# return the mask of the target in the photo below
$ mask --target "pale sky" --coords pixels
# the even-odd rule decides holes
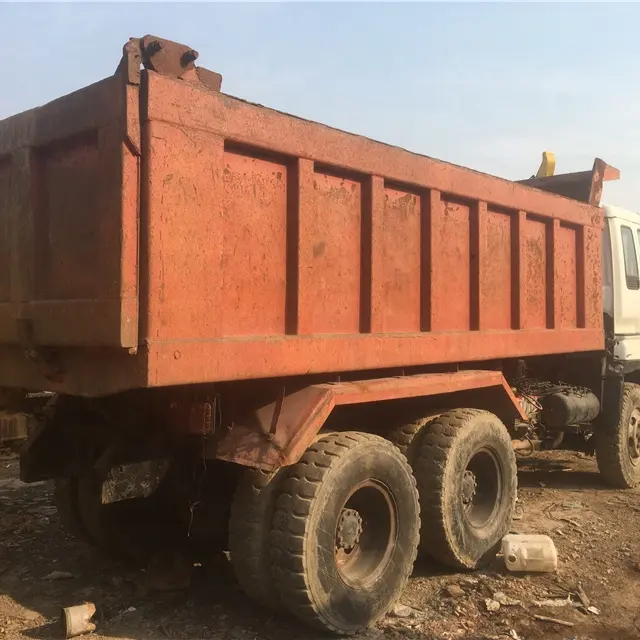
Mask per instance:
[[[605,188],[605,201],[640,211],[640,5],[628,3],[446,3],[228,3],[224,4],[0,3],[0,44],[1,64],[0,118],[43,103],[113,73],[127,38],[149,33],[188,44],[200,52],[199,64],[222,73],[224,92],[422,153],[510,179],[526,178],[536,171],[544,148],[556,152],[558,173],[588,169],[597,155],[622,170],[622,180]]]

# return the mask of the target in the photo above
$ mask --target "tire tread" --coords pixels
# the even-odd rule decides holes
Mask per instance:
[[[342,432],[330,434],[317,441],[289,471],[289,477],[282,487],[275,518],[272,536],[273,546],[273,573],[281,601],[287,604],[288,610],[297,618],[318,628],[342,635],[353,635],[334,626],[320,612],[314,602],[305,565],[305,533],[314,504],[322,483],[335,464],[340,464],[342,456],[352,449],[366,443],[374,443],[378,446],[387,448],[398,456],[396,448],[392,443],[376,435],[359,432]],[[416,524],[412,558],[402,579],[403,588],[409,578],[417,553],[420,525],[419,520]],[[312,476],[307,472],[311,466],[320,471]],[[415,480],[411,474],[416,495],[417,491]],[[408,464],[402,456],[402,464]]]
[[[229,525],[229,548],[233,570],[240,586],[247,596],[262,607],[274,610],[278,608],[278,601],[271,587],[271,567],[269,551],[269,536],[277,486],[281,480],[281,476],[259,469],[247,469],[237,486],[232,503]]]
[[[445,565],[460,569],[468,569],[473,568],[463,556],[455,550],[457,546],[451,535],[447,522],[447,511],[445,500],[446,465],[459,434],[469,421],[484,415],[495,419],[495,415],[485,410],[461,408],[445,412],[432,422],[423,437],[414,467],[418,483],[423,521],[429,525],[422,528],[420,551]],[[517,478],[514,459],[511,473]]]
[[[624,457],[628,455],[626,449],[627,444],[622,437],[621,424],[607,425],[598,431],[596,443],[596,457],[599,471],[604,481],[612,487],[624,489],[633,488],[639,484],[640,478],[631,476],[624,468]],[[633,395],[640,393],[640,385],[633,383],[624,383],[624,387],[620,417],[621,423],[625,418],[627,412],[632,410],[634,405]]]

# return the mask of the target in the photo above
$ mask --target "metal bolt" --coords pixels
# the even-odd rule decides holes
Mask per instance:
[[[186,66],[191,63],[195,61],[199,57],[199,53],[194,49],[190,49],[183,54],[181,60],[182,66]]]
[[[155,40],[150,42],[146,48],[146,51],[148,55],[153,55],[157,53],[163,48],[163,44],[159,41]]]

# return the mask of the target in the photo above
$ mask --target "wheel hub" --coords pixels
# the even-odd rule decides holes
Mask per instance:
[[[477,481],[474,473],[469,470],[465,470],[463,477],[462,484],[462,500],[464,505],[466,506],[472,503],[474,498],[476,494],[477,486]]]
[[[337,545],[339,549],[349,551],[356,547],[359,542],[363,529],[363,521],[357,510],[344,508],[341,512],[338,523],[337,530]]]
[[[632,414],[629,422],[628,431],[628,444],[629,452],[633,462],[637,463],[640,458],[640,412],[636,409]]]

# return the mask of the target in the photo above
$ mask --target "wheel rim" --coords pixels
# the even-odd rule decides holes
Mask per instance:
[[[502,483],[500,469],[500,463],[496,454],[492,449],[484,448],[478,451],[471,457],[463,474],[460,490],[460,498],[465,516],[470,525],[476,528],[483,528],[491,521],[498,507],[502,491]]]
[[[341,579],[348,585],[361,587],[366,584],[376,581],[386,568],[395,546],[397,534],[397,512],[394,499],[387,486],[375,481],[366,481],[355,488],[345,502],[337,518],[335,536],[335,562]]]
[[[627,445],[630,459],[632,464],[636,467],[640,462],[640,408],[636,407],[632,412],[629,420],[627,432]]]

